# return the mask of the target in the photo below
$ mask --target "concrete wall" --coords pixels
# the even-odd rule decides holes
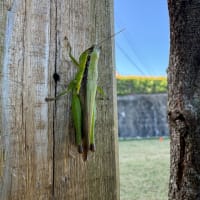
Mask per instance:
[[[143,95],[134,95],[122,96],[118,96],[118,111],[119,133],[119,137],[125,137],[129,138],[134,137],[147,137],[164,136],[168,136],[169,130],[168,132],[167,115],[166,117],[167,109],[167,94],[150,94],[146,95],[142,94]]]

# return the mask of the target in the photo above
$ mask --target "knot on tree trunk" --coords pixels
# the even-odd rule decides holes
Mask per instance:
[[[169,111],[168,114],[169,119],[169,123],[173,125],[178,132],[179,132],[181,136],[186,136],[188,132],[188,123],[187,116],[186,116],[181,112],[178,110],[172,110],[174,111]]]

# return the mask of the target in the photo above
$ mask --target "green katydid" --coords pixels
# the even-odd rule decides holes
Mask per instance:
[[[76,143],[78,146],[78,152],[83,154],[83,159],[87,161],[87,155],[89,150],[95,151],[94,131],[95,127],[96,113],[96,104],[95,99],[97,90],[103,93],[102,89],[97,87],[98,71],[98,63],[100,52],[100,44],[108,39],[112,37],[117,34],[113,34],[113,35],[97,44],[92,46],[83,52],[80,56],[78,61],[72,56],[71,51],[71,47],[66,37],[65,36],[64,42],[68,45],[64,45],[69,47],[69,56],[74,65],[78,66],[78,70],[75,76],[75,79],[71,81],[66,90],[64,91],[54,98],[46,98],[47,101],[54,100],[66,94],[70,91],[72,91],[72,114],[73,122],[75,127],[76,135]],[[122,31],[121,29],[118,33]]]

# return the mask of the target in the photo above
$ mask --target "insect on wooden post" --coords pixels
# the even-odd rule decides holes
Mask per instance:
[[[78,69],[74,79],[70,82],[67,88],[57,96],[55,98],[49,97],[46,98],[46,101],[50,101],[55,100],[65,95],[69,92],[72,92],[72,113],[73,123],[75,128],[76,134],[76,143],[78,147],[78,152],[83,154],[83,161],[87,160],[88,150],[94,152],[96,148],[95,145],[95,131],[96,109],[96,104],[95,100],[96,96],[96,92],[98,91],[102,94],[104,93],[102,89],[97,85],[98,77],[98,63],[101,49],[100,44],[113,37],[123,31],[124,29],[116,33],[103,40],[97,44],[92,45],[92,46],[84,51],[80,56],[78,61],[72,56],[71,51],[71,46],[66,36],[64,39],[65,48],[69,48],[69,56],[72,62]]]

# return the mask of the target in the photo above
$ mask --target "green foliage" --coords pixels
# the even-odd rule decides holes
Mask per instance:
[[[163,93],[167,92],[167,81],[166,77],[150,77],[132,76],[117,76],[117,94],[120,95],[139,94],[144,94],[159,93]]]

